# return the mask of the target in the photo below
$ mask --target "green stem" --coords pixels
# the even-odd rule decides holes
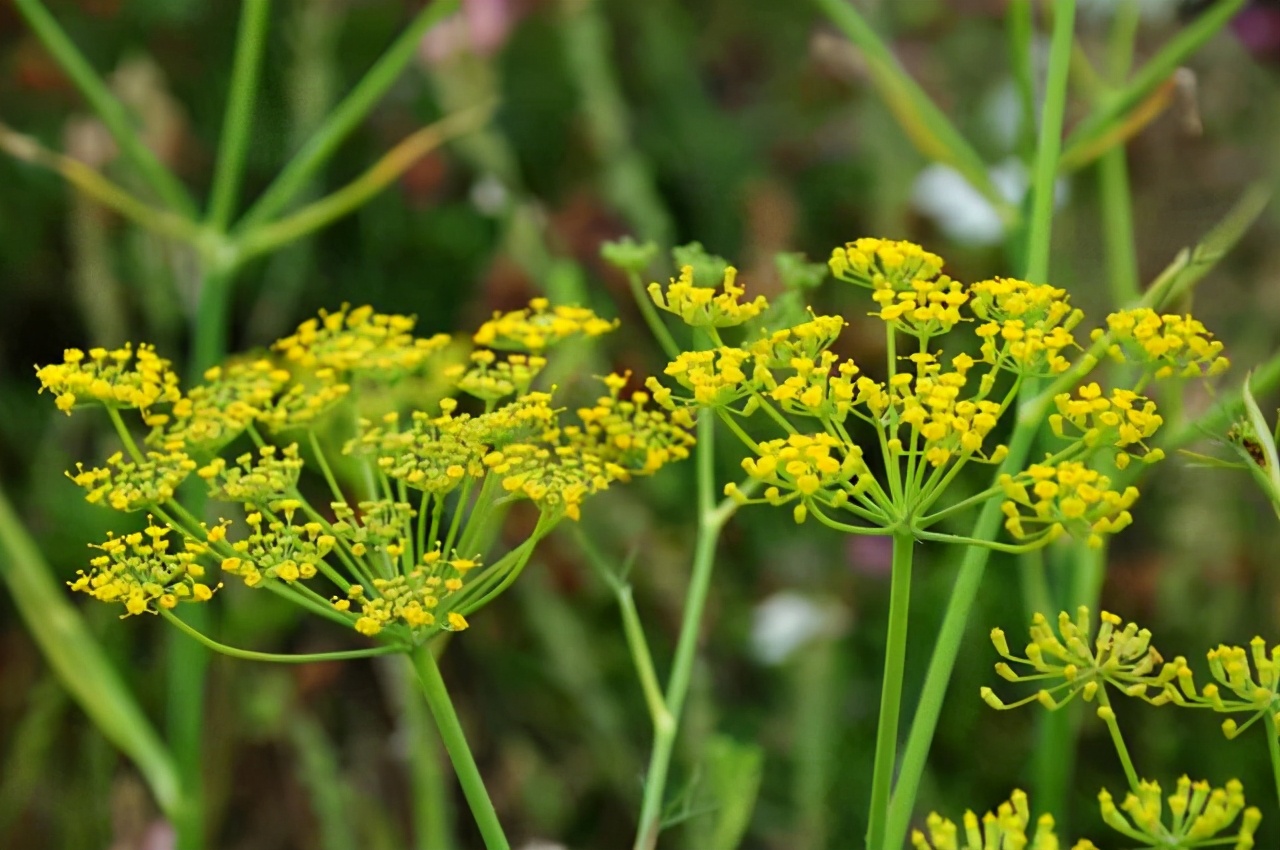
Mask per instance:
[[[915,801],[954,666],[959,653],[969,615],[981,584],[990,552],[986,547],[971,546],[966,549],[944,616],[926,674],[916,713],[913,718],[889,809],[884,848],[903,847]],[[996,475],[1019,472],[1031,446],[1037,423],[1017,428],[1009,441],[1009,452]],[[983,505],[970,536],[982,540],[992,540],[998,532],[1002,515],[999,499],[992,498]]]
[[[419,13],[353,89],[329,115],[323,124],[286,166],[241,220],[239,227],[246,230],[273,218],[303,191],[312,177],[333,155],[343,141],[374,107],[414,57],[423,36],[435,23],[460,8],[460,0],[436,0]]]
[[[1124,741],[1108,697],[1105,684],[1100,682],[1097,694],[1097,699],[1099,704],[1098,713],[1109,731],[1115,748],[1131,788],[1135,793],[1139,792],[1139,779]]]
[[[1075,0],[1055,0],[1054,19],[1044,100],[1032,191],[1031,218],[1029,223],[1026,279],[1034,283],[1043,283],[1048,279],[1055,183],[1062,143],[1061,138],[1066,102],[1068,77],[1073,40]]]
[[[158,197],[174,210],[188,219],[195,218],[195,205],[184,187],[143,142],[131,117],[39,0],[13,0],[15,5],[42,43],[69,77],[110,132],[124,154],[134,165]]]
[[[427,704],[431,711],[487,850],[509,850],[510,846],[506,838],[450,698],[436,661],[427,644],[416,648],[411,655]]]
[[[244,0],[238,33],[229,94],[223,122],[207,217],[207,224],[219,233],[225,231],[234,212],[251,131],[254,104],[259,86],[258,81],[265,44],[271,0]]]
[[[884,844],[893,773],[897,753],[898,731],[905,662],[913,549],[915,541],[910,532],[894,532],[888,631],[872,781],[870,808],[868,818],[867,846],[869,850],[900,845]]]
[[[638,273],[628,271],[627,278],[633,298],[639,309],[644,320],[666,356],[674,361],[680,354],[681,349],[648,294]]]
[[[734,508],[717,507],[714,489],[714,418],[704,415],[698,419],[696,459],[697,468],[698,532],[689,587],[680,631],[664,702],[670,722],[656,724],[653,748],[645,781],[638,831],[634,845],[634,850],[654,850],[661,827],[661,812],[669,767],[680,718],[689,687],[720,531]]]
[[[340,488],[320,444],[314,429],[308,427],[307,432],[311,447],[324,478],[336,502],[346,502],[345,496]]]
[[[1278,800],[1280,802],[1280,731],[1273,716],[1267,716],[1265,723],[1265,734],[1267,734],[1269,755],[1273,770],[1273,774]]]
[[[196,315],[193,322],[192,335],[193,339],[189,372],[191,376],[198,376],[221,360],[225,354],[229,332],[228,324],[229,304],[232,289],[233,277],[230,270],[209,269],[202,277]]]
[[[159,609],[161,616],[204,646],[221,654],[244,660],[294,664],[366,658],[405,652],[404,646],[388,645],[364,649],[321,653],[297,654],[285,654],[262,652],[241,649],[217,642],[191,626],[171,611]]]

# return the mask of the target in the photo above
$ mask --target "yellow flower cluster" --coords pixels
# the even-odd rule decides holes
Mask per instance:
[[[527,309],[494,314],[492,319],[484,323],[472,338],[475,344],[496,349],[524,351],[538,353],[566,339],[577,336],[596,337],[612,331],[618,326],[618,321],[602,319],[588,308],[560,305],[552,307],[546,298],[534,298]]]
[[[258,459],[250,452],[237,457],[234,465],[229,465],[223,457],[217,457],[196,471],[198,476],[209,483],[209,496],[221,501],[260,505],[285,497],[294,492],[303,466],[296,442],[281,449],[274,445],[261,446]]]
[[[930,281],[938,277],[944,264],[943,259],[913,243],[872,238],[860,238],[841,247],[834,248],[828,265],[836,279],[880,290],[911,290],[916,281]]]
[[[199,559],[208,552],[208,546],[189,539],[180,551],[171,551],[170,528],[153,524],[149,516],[146,529],[119,537],[110,534],[106,542],[90,546],[104,553],[91,559],[91,572],[78,571],[78,578],[68,584],[72,590],[86,593],[100,601],[124,604],[127,616],[156,610],[156,606],[171,610],[181,602],[207,602],[220,585],[212,586],[203,580],[206,572]]]
[[[179,381],[168,360],[158,357],[152,345],[126,346],[117,349],[93,348],[86,353],[78,349],[66,349],[62,363],[36,367],[42,391],[47,389],[55,395],[55,403],[58,409],[68,413],[78,404],[97,402],[114,408],[137,408],[145,412],[158,403],[173,403],[180,397]]]
[[[361,423],[361,435],[346,447],[347,452],[373,452],[379,469],[391,478],[428,493],[441,496],[451,492],[468,477],[480,478],[485,474],[482,459],[487,452],[487,444],[473,436],[484,431],[469,415],[453,416],[454,406],[447,402],[441,416],[433,417],[422,411],[413,412],[410,427],[404,431],[399,428],[400,415],[395,412],[384,415],[379,426],[365,421]]]
[[[691,392],[695,406],[714,407],[726,406],[752,393],[753,387],[744,369],[750,358],[749,353],[739,348],[721,347],[716,349],[683,352],[664,369],[665,374],[675,379],[678,384]],[[670,389],[664,387],[652,376],[646,383],[658,403],[672,408],[675,403]]]
[[[565,439],[600,458],[610,480],[627,481],[633,475],[651,475],[667,464],[688,458],[694,439],[688,430],[694,422],[686,411],[678,411],[669,416],[648,406],[651,398],[648,393],[634,391],[628,399],[620,396],[629,376],[613,374],[603,379],[610,394],[598,398],[594,406],[581,408],[576,412],[582,426],[567,426],[563,433]]]
[[[1067,531],[1082,531],[1091,547],[1101,546],[1104,534],[1116,533],[1131,524],[1132,516],[1128,510],[1138,497],[1138,490],[1130,485],[1122,492],[1110,489],[1111,482],[1109,478],[1077,461],[1063,461],[1055,465],[1035,463],[1018,476],[1002,475],[998,481],[1008,499],[1001,505],[1006,519],[1005,526],[1015,538],[1026,539],[1032,535],[1024,529],[1027,523],[1046,527],[1041,533],[1052,539]]]
[[[450,632],[467,629],[468,623],[460,612],[449,610],[448,600],[462,589],[466,574],[481,565],[479,559],[456,557],[446,560],[437,548],[426,553],[410,572],[390,578],[376,578],[371,581],[372,594],[361,584],[354,584],[347,590],[347,598],[335,598],[332,603],[337,610],[345,612],[358,604],[361,616],[354,623],[355,630],[367,636],[375,636],[391,624],[402,624],[411,631],[425,631],[437,625]]]
[[[417,320],[413,317],[378,313],[368,306],[352,309],[346,304],[341,309],[331,313],[323,309],[318,317],[303,322],[294,333],[277,341],[273,347],[289,362],[310,370],[332,370],[339,375],[356,374],[377,374],[385,379],[415,371],[432,355],[447,345],[451,337],[442,333],[429,338],[413,337],[412,332]]]
[[[1172,672],[1164,669],[1162,657],[1151,645],[1151,633],[1133,623],[1123,624],[1121,618],[1107,611],[1101,612],[1099,629],[1094,636],[1088,607],[1079,606],[1074,621],[1066,611],[1059,613],[1056,633],[1043,614],[1035,613],[1030,630],[1031,643],[1026,646],[1025,657],[1012,655],[1004,632],[997,628],[991,631],[991,640],[998,653],[1008,661],[1031,670],[1021,675],[1005,662],[996,663],[995,670],[1003,679],[1013,682],[1041,682],[1047,679],[1060,679],[1061,683],[1014,703],[1004,704],[989,686],[981,688],[981,696],[987,704],[997,709],[1012,708],[1036,701],[1050,709],[1057,709],[1079,693],[1085,701],[1092,701],[1103,684],[1110,684],[1130,696],[1141,697],[1157,703],[1166,701]],[[1147,698],[1147,690],[1157,688],[1157,696]]]
[[[1245,713],[1254,715],[1241,725],[1229,717],[1222,724],[1223,733],[1229,738],[1234,738],[1256,722],[1263,721],[1268,735],[1280,734],[1280,661],[1280,645],[1268,651],[1265,639],[1259,636],[1251,641],[1248,649],[1239,646],[1221,645],[1207,652],[1209,668],[1215,682],[1207,684],[1197,693],[1192,671],[1183,656],[1176,658],[1169,666],[1175,676],[1179,689],[1171,693],[1171,701],[1181,705],[1194,705],[1225,713]],[[1234,696],[1224,698],[1224,690]]]
[[[725,269],[721,293],[714,287],[695,286],[693,266],[687,265],[682,267],[678,280],[673,278],[665,289],[657,282],[649,284],[647,291],[656,306],[681,318],[683,322],[693,327],[718,328],[738,326],[760,315],[768,306],[768,300],[763,296],[744,302],[745,289],[736,283],[737,270],[732,265]]]
[[[1189,315],[1159,314],[1147,307],[1112,313],[1106,320],[1113,341],[1108,350],[1109,354],[1119,362],[1134,362],[1150,364],[1157,378],[1210,376],[1222,373],[1229,367],[1229,361],[1222,355],[1223,344],[1212,337],[1203,324]],[[1095,341],[1103,336],[1103,330],[1097,328],[1093,335]]]
[[[815,360],[834,343],[847,324],[841,316],[821,316],[811,315],[811,319],[791,327],[778,330],[748,344],[747,350],[753,359],[767,369],[780,369],[788,367],[796,358]]]
[[[313,371],[302,370],[294,374],[294,382],[259,415],[259,419],[274,432],[314,426],[351,392],[351,385],[340,378],[339,373],[331,367],[323,367]]]
[[[1076,345],[1072,330],[1083,318],[1083,312],[1071,307],[1065,290],[1042,284],[1033,284],[1012,278],[997,278],[973,284],[970,288],[972,296],[970,307],[981,322],[975,333],[983,340],[981,351],[985,362],[996,364],[1020,374],[1056,374],[1065,371],[1070,365],[1061,352]]]
[[[235,439],[269,409],[274,398],[291,378],[289,371],[278,367],[269,359],[259,358],[251,360],[235,361],[225,366],[214,366],[204,373],[205,384],[194,387],[174,402],[169,414],[152,414],[147,422],[155,427],[147,441],[168,451],[185,451],[193,453],[211,453]]]
[[[734,485],[727,485],[725,493],[741,503],[762,502],[776,506],[795,501],[794,517],[797,522],[803,522],[813,504],[826,504],[836,507],[844,505],[850,498],[863,492],[871,483],[870,473],[857,446],[849,447],[829,434],[819,433],[811,435],[793,434],[784,439],[772,440],[759,444],[757,456],[745,458],[741,464],[749,476],[767,486],[762,499],[750,500]]]
[[[1127,389],[1113,389],[1110,398],[1105,397],[1098,383],[1089,383],[1079,388],[1075,399],[1068,393],[1058,394],[1054,399],[1058,412],[1049,416],[1049,425],[1058,437],[1067,437],[1065,425],[1070,424],[1078,434],[1070,436],[1091,448],[1103,445],[1116,447],[1115,461],[1118,468],[1123,469],[1128,466],[1133,452],[1140,449],[1140,458],[1145,464],[1161,460],[1165,456],[1162,449],[1149,449],[1145,441],[1154,435],[1163,423],[1163,419],[1156,411],[1155,402]]]
[[[988,457],[983,451],[984,441],[997,424],[1002,405],[982,398],[991,386],[986,381],[975,398],[963,399],[959,397],[967,382],[967,374],[975,362],[967,355],[957,355],[952,361],[953,371],[943,372],[934,355],[919,354],[911,356],[918,366],[915,377],[905,373],[894,376],[890,383],[892,401],[898,412],[899,421],[911,426],[913,437],[917,433],[922,440],[925,460],[936,468],[944,465],[956,455],[970,457],[976,454],[983,459],[998,462],[1004,458],[1008,448],[998,445]],[[903,442],[900,437],[894,437],[899,450]]]
[[[1026,794],[1020,790],[1014,790],[1009,801],[1000,804],[994,812],[989,812],[980,819],[971,811],[966,811],[963,820],[963,834],[955,823],[934,812],[926,820],[928,835],[918,830],[913,831],[911,839],[914,850],[1058,850],[1059,842],[1054,832],[1054,820],[1050,814],[1041,815],[1036,821],[1034,832],[1028,835],[1031,818]]]
[[[1224,788],[1212,788],[1207,781],[1192,782],[1186,775],[1178,780],[1175,792],[1164,798],[1158,781],[1141,780],[1137,792],[1128,792],[1118,807],[1109,792],[1103,788],[1099,795],[1100,811],[1105,823],[1130,839],[1154,848],[1182,848],[1206,846],[1233,846],[1235,850],[1248,850],[1254,846],[1254,834],[1261,820],[1261,811],[1255,807],[1246,807],[1242,784],[1237,780],[1230,780]],[[1083,842],[1075,850],[1097,850],[1091,843]],[[1234,833],[1223,837],[1217,836],[1236,825]],[[1165,823],[1166,804],[1170,823]]]
[[[371,552],[385,552],[395,558],[400,557],[403,541],[409,539],[409,523],[417,513],[411,504],[388,499],[361,501],[357,506],[358,512],[342,501],[330,504],[336,519],[331,525],[333,531],[348,547],[355,557],[362,557]]]
[[[87,491],[86,500],[92,503],[103,503],[116,510],[128,512],[162,504],[173,496],[177,488],[198,465],[183,452],[148,452],[143,460],[126,459],[123,452],[118,451],[106,459],[106,466],[86,470],[81,462],[76,464],[77,474],[68,473],[69,478]]]
[[[528,393],[536,377],[547,364],[546,357],[514,353],[499,361],[492,350],[482,349],[470,353],[470,369],[459,364],[445,371],[446,377],[456,380],[456,389],[483,401],[497,401],[510,396]]]
[[[962,320],[960,309],[970,298],[965,286],[945,275],[933,279],[917,278],[912,281],[909,289],[877,288],[871,297],[881,306],[879,311],[871,314],[909,334],[924,338],[949,331]]]
[[[246,538],[231,542],[231,549],[238,554],[223,559],[221,566],[224,572],[240,577],[248,587],[258,586],[264,578],[289,583],[313,578],[327,555],[336,545],[335,537],[326,533],[321,523],[313,521],[294,526],[293,518],[300,505],[299,501],[284,499],[272,503],[271,510],[284,518],[265,518],[260,510],[249,513],[245,521],[253,530]]]

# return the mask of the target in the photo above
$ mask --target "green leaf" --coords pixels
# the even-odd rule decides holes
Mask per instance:
[[[743,840],[754,812],[763,773],[763,748],[753,743],[739,742],[725,735],[716,735],[709,741],[703,769],[703,794],[711,796],[714,808],[708,824],[697,846],[706,850],[735,850]]]

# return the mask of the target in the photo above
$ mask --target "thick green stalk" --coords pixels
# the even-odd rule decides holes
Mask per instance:
[[[414,56],[425,33],[439,21],[459,8],[461,0],[435,0],[417,15],[355,87],[329,115],[324,123],[281,172],[240,221],[239,228],[249,229],[274,217],[303,191],[311,178],[332,156],[343,141],[367,115],[397,79]]]
[[[487,850],[509,850],[510,846],[506,838],[454,708],[438,666],[429,646],[424,645],[416,648],[411,655],[427,704],[433,716]]]
[[[229,94],[224,117],[206,222],[218,232],[225,231],[234,213],[252,126],[253,109],[259,86],[258,82],[271,4],[270,0],[244,0],[238,33]]]
[[[913,549],[915,540],[910,532],[894,532],[888,631],[872,781],[872,788],[868,822],[867,847],[871,850],[882,847],[901,846],[884,843],[894,766],[896,762],[899,721],[905,662]]]
[[[1265,730],[1268,740],[1268,749],[1273,771],[1273,775],[1278,801],[1280,801],[1280,736],[1280,732],[1277,728],[1277,724],[1273,718],[1264,718]]]
[[[15,5],[42,43],[69,77],[110,132],[124,154],[133,164],[157,196],[176,212],[190,220],[196,215],[195,205],[185,188],[143,143],[131,117],[52,16],[39,0],[13,0]]]
[[[1055,0],[1054,19],[1044,100],[1032,188],[1031,211],[1028,233],[1026,280],[1035,283],[1044,283],[1048,279],[1055,186],[1066,102],[1068,78],[1074,32],[1075,0]]]
[[[0,576],[28,630],[55,675],[104,737],[134,762],[161,810],[175,823],[183,821],[189,804],[173,757],[91,633],[77,609],[72,605],[5,495],[0,490]]]
[[[697,466],[698,532],[691,577],[679,636],[665,696],[666,715],[655,715],[655,739],[645,783],[638,831],[634,845],[635,850],[654,850],[661,827],[661,813],[669,767],[680,718],[689,687],[720,533],[733,508],[732,504],[717,507],[714,486],[714,418],[704,415],[698,420],[696,459]]]

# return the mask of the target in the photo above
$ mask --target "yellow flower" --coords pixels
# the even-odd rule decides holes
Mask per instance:
[[[1215,682],[1208,684],[1197,694],[1192,672],[1184,658],[1178,657],[1169,665],[1174,671],[1180,691],[1173,694],[1173,702],[1211,708],[1217,712],[1252,714],[1242,725],[1228,717],[1222,724],[1223,733],[1229,738],[1234,738],[1256,722],[1263,721],[1266,735],[1280,735],[1280,722],[1276,718],[1280,711],[1280,646],[1268,649],[1264,638],[1257,636],[1251,641],[1248,649],[1238,646],[1220,645],[1207,653],[1210,670]],[[1224,697],[1224,691],[1236,698]]]
[[[118,349],[92,348],[87,354],[79,349],[66,349],[62,363],[36,367],[36,374],[42,385],[41,391],[48,390],[56,396],[56,407],[69,414],[74,405],[94,402],[117,408],[137,408],[145,412],[158,403],[174,403],[181,397],[178,377],[170,367],[170,362],[156,355],[154,346],[127,344]]]
[[[1217,375],[1229,368],[1229,361],[1221,355],[1223,344],[1207,331],[1203,324],[1189,315],[1159,314],[1146,307],[1112,313],[1106,320],[1114,341],[1107,352],[1120,362],[1144,362],[1153,367],[1156,378],[1177,377],[1181,378]],[[1092,335],[1096,341],[1103,335],[1103,331],[1097,328]]]
[[[936,278],[915,278],[907,289],[896,289],[886,286],[876,289],[872,297],[882,309],[871,314],[893,326],[918,337],[926,337],[947,332],[962,320],[959,308],[968,301],[969,296],[962,284],[944,275]]]
[[[1054,398],[1058,413],[1049,416],[1049,423],[1056,436],[1066,437],[1066,425],[1070,424],[1079,434],[1078,438],[1086,447],[1111,446],[1116,448],[1115,461],[1120,470],[1127,467],[1132,453],[1140,451],[1140,459],[1147,464],[1163,459],[1164,453],[1159,449],[1150,450],[1145,441],[1154,435],[1163,422],[1154,402],[1130,390],[1114,388],[1110,398],[1104,397],[1098,383],[1090,383],[1079,388],[1075,399],[1068,393],[1059,394]]]
[[[180,551],[171,551],[170,527],[155,524],[149,516],[146,529],[119,537],[110,534],[106,542],[90,546],[104,553],[91,559],[92,568],[88,573],[80,571],[76,580],[67,583],[72,590],[83,592],[101,601],[124,604],[127,616],[157,611],[157,607],[172,609],[182,602],[207,602],[221,585],[212,586],[200,580],[206,572],[197,560],[209,551],[206,545],[191,541]]]
[[[369,592],[361,585],[352,585],[346,598],[333,598],[332,603],[336,610],[346,612],[351,609],[353,601],[360,606],[360,615],[353,623],[354,629],[367,636],[375,636],[388,626],[399,625],[408,629],[420,641],[441,629],[456,631],[467,628],[466,620],[459,612],[450,610],[451,600],[463,588],[465,572],[481,565],[478,558],[444,560],[438,548],[425,554],[419,563],[406,573],[387,578],[374,578]]]
[[[416,370],[431,356],[449,344],[451,338],[444,333],[428,338],[418,338],[411,335],[417,319],[409,316],[376,313],[370,305],[352,309],[345,304],[336,312],[321,311],[319,317],[303,322],[293,334],[277,341],[273,347],[288,361],[309,370],[331,370],[339,376],[357,374],[392,379]]]
[[[1001,505],[1006,517],[1006,527],[1015,538],[1053,539],[1065,531],[1080,532],[1086,535],[1087,544],[1096,548],[1102,544],[1102,535],[1120,531],[1133,522],[1129,509],[1138,497],[1137,488],[1130,486],[1121,492],[1110,489],[1111,479],[1077,461],[1064,461],[1055,465],[1035,464],[1016,476],[1002,475],[999,481],[1008,499]],[[1042,532],[1028,533],[1023,526],[1028,523],[1046,527]]]
[[[1003,703],[989,687],[981,688],[982,699],[996,709],[1014,708],[1034,701],[1054,710],[1079,694],[1087,702],[1094,700],[1098,689],[1107,683],[1129,695],[1158,704],[1169,701],[1173,671],[1164,668],[1161,656],[1151,645],[1151,633],[1133,623],[1123,624],[1121,618],[1103,610],[1097,635],[1093,634],[1088,607],[1079,606],[1074,621],[1066,611],[1059,614],[1056,634],[1043,614],[1035,613],[1030,630],[1031,643],[1026,646],[1025,656],[1012,655],[1003,630],[992,629],[991,639],[998,653],[1007,661],[1028,669],[1026,674],[1017,673],[1008,663],[1000,662],[995,667],[997,673],[1006,681],[1043,683],[1054,678],[1062,681],[1051,687],[1040,687],[1035,694],[1010,704]],[[1147,691],[1154,688],[1157,694],[1148,697]]]
[[[1008,278],[996,278],[971,285],[970,307],[981,322],[975,333],[983,340],[981,351],[985,362],[999,365],[1019,374],[1056,374],[1065,371],[1070,365],[1061,352],[1076,345],[1072,330],[1083,318],[1082,312],[1071,307],[1066,290]]]
[[[258,416],[271,430],[276,432],[298,428],[312,427],[350,393],[351,385],[340,378],[339,373],[331,367],[326,366],[313,370],[302,368],[294,374],[294,382]]]
[[[726,488],[726,493],[741,503],[765,503],[776,506],[796,501],[795,520],[803,523],[811,504],[824,504],[839,508],[872,484],[870,472],[863,459],[860,447],[846,445],[824,432],[811,435],[794,434],[784,439],[771,440],[759,444],[757,454],[742,461],[743,468],[751,478],[767,485],[762,498],[748,499],[732,485]]]
[[[446,377],[456,379],[456,389],[485,401],[495,401],[514,395],[522,395],[528,392],[534,380],[548,362],[544,357],[514,353],[499,361],[491,350],[482,349],[472,352],[470,358],[472,366],[468,369],[459,365],[446,370]]]
[[[1230,844],[1234,838],[1234,850],[1248,850],[1254,845],[1254,833],[1261,820],[1261,812],[1255,807],[1246,808],[1242,785],[1238,780],[1230,780],[1224,788],[1212,788],[1207,781],[1192,782],[1186,775],[1179,779],[1174,793],[1163,799],[1160,784],[1147,780],[1140,781],[1137,793],[1128,792],[1119,807],[1106,789],[1099,793],[1100,810],[1104,822],[1130,839],[1154,848],[1179,848]],[[1234,826],[1239,821],[1234,832],[1220,838],[1214,838]],[[1165,824],[1165,803],[1170,817]]]
[[[751,357],[766,368],[785,368],[796,358],[816,359],[834,343],[847,323],[841,316],[811,316],[810,320],[766,335],[745,347]]]
[[[754,388],[754,377],[749,378],[745,370],[751,356],[744,349],[729,347],[721,347],[716,349],[683,352],[665,368],[664,373],[675,379],[679,385],[691,391],[693,404],[700,407],[718,407],[727,405],[751,394]],[[655,400],[669,407],[673,404],[669,390],[665,390],[653,377],[645,385],[653,392]]]
[[[1044,814],[1037,819],[1034,832],[1028,836],[1031,819],[1026,793],[1016,789],[1008,801],[1000,804],[994,812],[989,812],[980,819],[970,809],[963,817],[963,831],[953,822],[933,812],[926,820],[927,834],[919,830],[913,831],[911,839],[914,850],[1058,850],[1059,843],[1054,831],[1054,821],[1051,815]]]
[[[491,320],[483,324],[472,338],[477,345],[506,350],[518,350],[539,353],[558,343],[575,336],[597,336],[613,331],[618,325],[618,320],[603,320],[588,308],[558,305],[553,308],[546,298],[536,298],[530,301],[529,308],[505,313],[495,312]]]
[[[236,458],[235,465],[228,465],[225,459],[218,457],[197,470],[197,475],[209,482],[209,496],[220,501],[261,505],[294,491],[303,466],[297,444],[291,444],[281,449],[271,444],[260,447],[258,459],[249,451]]]
[[[172,498],[177,488],[198,465],[183,452],[153,452],[146,453],[145,459],[139,462],[126,458],[122,452],[116,452],[107,459],[106,466],[87,470],[78,462],[75,474],[68,473],[68,477],[87,491],[86,500],[94,504],[103,503],[116,510],[129,512],[160,504]]]
[[[292,516],[299,503],[281,499],[271,505],[273,512],[284,514],[284,519],[265,519],[259,511],[246,516],[246,523],[253,529],[248,536],[230,543],[236,556],[225,558],[220,565],[223,571],[241,578],[248,587],[256,587],[265,579],[291,583],[313,578],[336,543],[331,536],[325,535],[319,523],[292,524]]]
[[[169,451],[181,450],[196,453],[211,453],[232,441],[269,408],[276,395],[290,379],[289,371],[276,367],[269,359],[260,358],[252,360],[235,361],[225,366],[212,367],[204,373],[205,384],[194,387],[174,403],[169,414],[148,417],[148,424],[155,426],[147,442]]]
[[[910,290],[916,281],[931,281],[938,277],[944,264],[943,259],[914,243],[873,238],[860,238],[841,247],[835,248],[829,261],[829,267],[837,279],[879,290]]]
[[[694,284],[693,266],[687,265],[682,267],[679,279],[672,279],[666,289],[656,282],[649,284],[647,291],[652,301],[661,309],[676,315],[687,324],[694,327],[729,327],[741,325],[761,314],[769,305],[764,295],[743,303],[745,289],[736,284],[737,270],[731,266],[725,269],[722,292],[718,293],[715,287],[702,287]]]

